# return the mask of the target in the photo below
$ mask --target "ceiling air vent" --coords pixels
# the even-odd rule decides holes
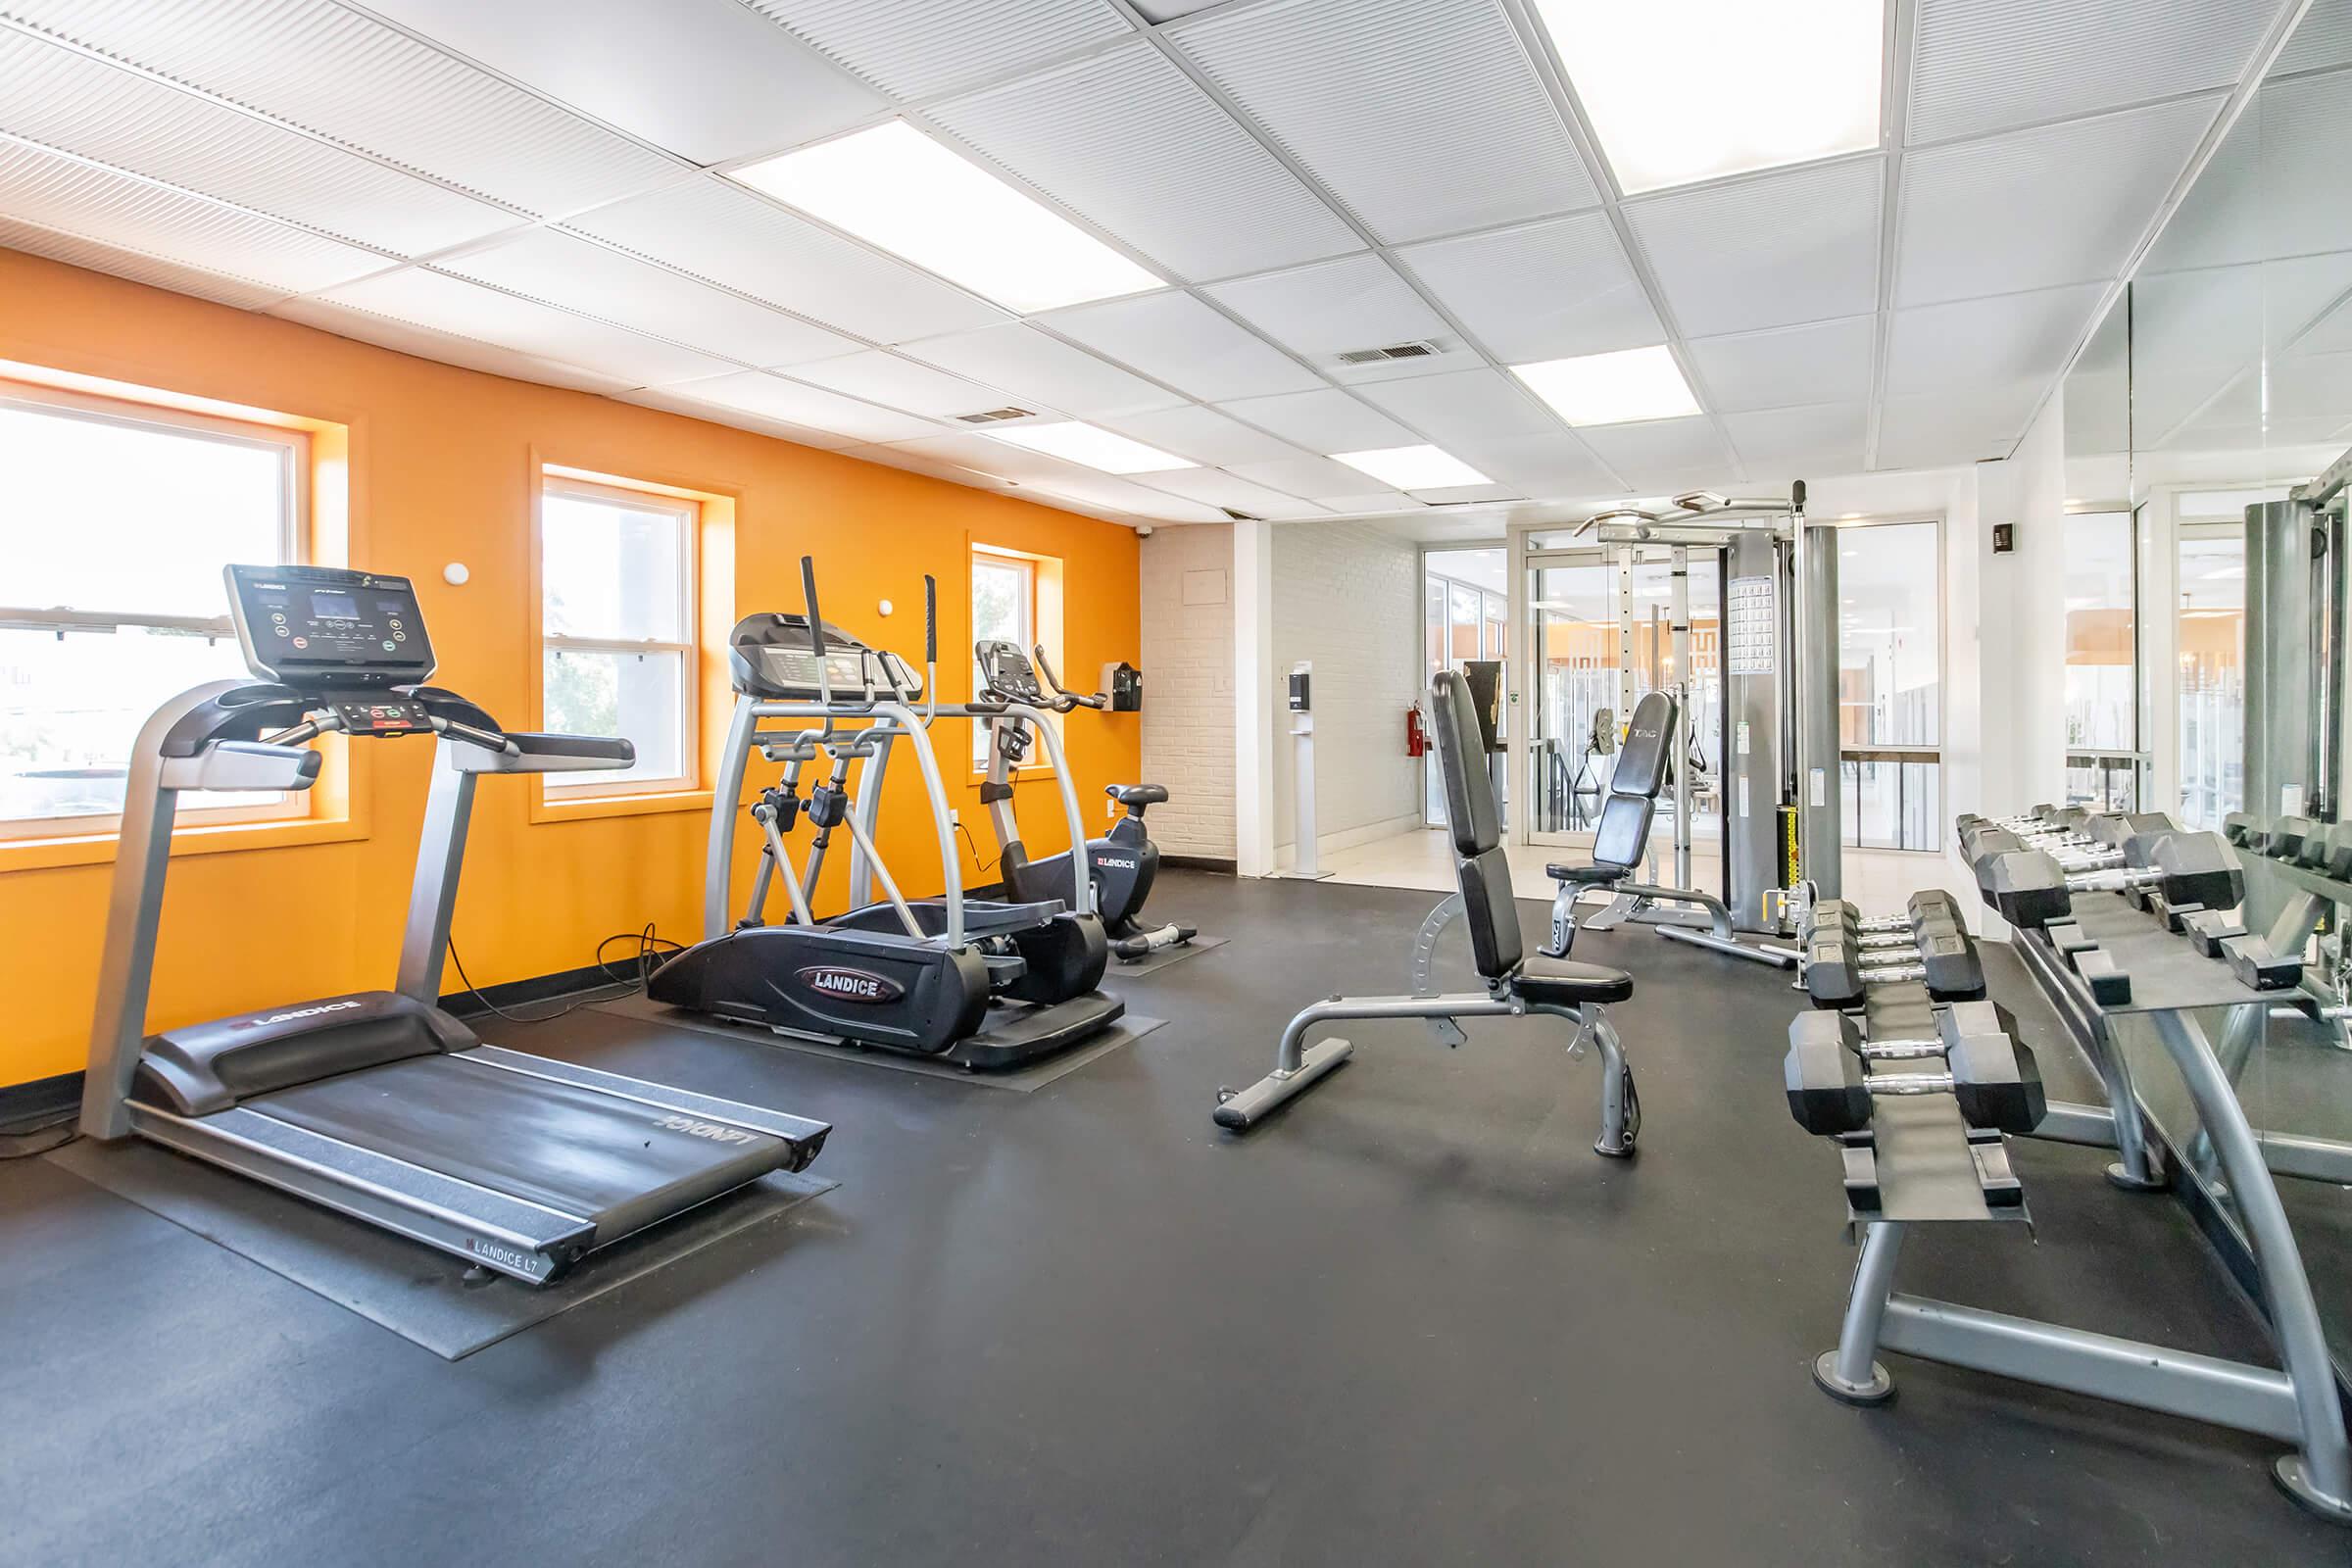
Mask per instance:
[[[1336,356],[1340,364],[1351,366],[1360,366],[1397,360],[1405,360],[1436,356],[1440,352],[1436,344],[1426,341],[1411,341],[1381,347],[1341,352]]]
[[[1015,407],[1007,406],[991,410],[955,416],[958,421],[976,424],[999,422],[1031,416],[1035,412]]]

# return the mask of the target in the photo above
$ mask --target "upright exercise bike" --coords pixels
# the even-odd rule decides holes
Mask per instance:
[[[1166,787],[1155,784],[1110,784],[1103,791],[1123,811],[1104,837],[1088,840],[1086,852],[1097,910],[1102,921],[1112,956],[1124,963],[1138,962],[1157,952],[1191,944],[1198,929],[1171,922],[1148,929],[1138,919],[1155,879],[1160,855],[1144,825],[1146,808],[1168,800]],[[1072,853],[1031,860],[1020,838],[1010,773],[1026,757],[1031,742],[1026,721],[1010,710],[990,722],[989,767],[980,791],[1000,845],[1000,872],[1008,897],[1020,901],[1056,900],[1073,904]],[[1015,643],[984,639],[974,646],[985,701],[1065,713],[1077,708],[1106,709],[1107,698],[1064,690],[1040,646],[1035,666]]]

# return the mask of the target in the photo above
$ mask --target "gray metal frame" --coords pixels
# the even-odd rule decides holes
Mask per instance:
[[[1306,1033],[1317,1024],[1342,1019],[1425,1019],[1438,1043],[1454,1047],[1467,1041],[1458,1021],[1465,1017],[1551,1015],[1578,1025],[1567,1051],[1580,1057],[1589,1042],[1598,1053],[1603,1076],[1600,1135],[1592,1146],[1597,1153],[1620,1158],[1633,1152],[1628,1091],[1631,1079],[1620,1039],[1600,1004],[1575,1007],[1533,1002],[1518,995],[1509,977],[1494,983],[1486,993],[1431,993],[1426,990],[1437,940],[1464,910],[1458,892],[1436,906],[1416,936],[1410,964],[1417,994],[1359,998],[1332,997],[1301,1009],[1287,1025],[1279,1043],[1276,1065],[1265,1077],[1241,1091],[1221,1090],[1214,1115],[1219,1125],[1236,1132],[1250,1129],[1351,1058],[1355,1048],[1350,1040],[1332,1036],[1307,1046]]]

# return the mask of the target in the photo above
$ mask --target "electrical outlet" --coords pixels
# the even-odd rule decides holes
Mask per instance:
[[[951,808],[949,813],[951,827],[960,825],[960,815],[959,808]]]

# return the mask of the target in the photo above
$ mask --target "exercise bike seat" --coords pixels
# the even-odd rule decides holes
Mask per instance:
[[[1538,954],[1528,956],[1511,979],[1512,989],[1530,1002],[1568,1005],[1619,1003],[1627,1000],[1633,995],[1634,978],[1623,969],[1560,958],[1553,958]]]
[[[1578,865],[1552,863],[1545,866],[1545,873],[1557,882],[1585,885],[1605,885],[1622,879],[1627,873],[1627,867],[1604,863]]]
[[[1105,786],[1104,794],[1121,806],[1133,808],[1166,802],[1169,798],[1167,788],[1156,784],[1114,784]]]

